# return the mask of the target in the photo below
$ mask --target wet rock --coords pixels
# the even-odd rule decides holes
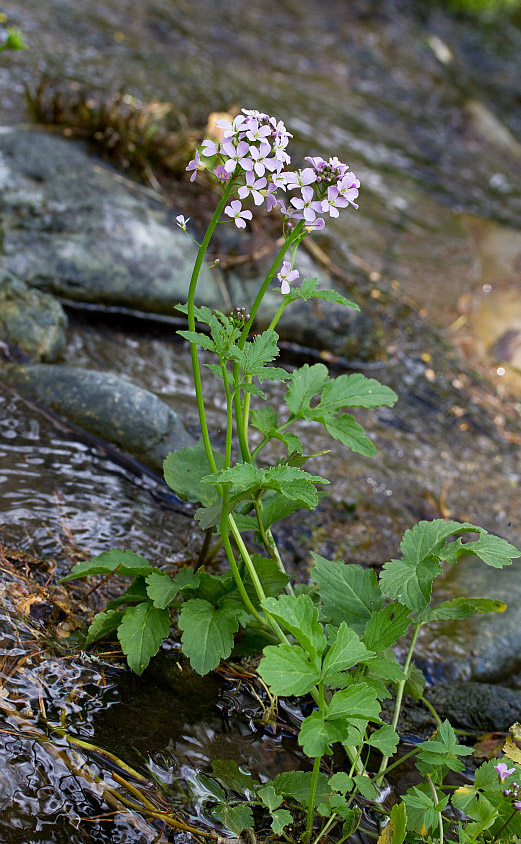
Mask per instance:
[[[83,146],[42,132],[13,130],[0,133],[0,212],[3,222],[3,252],[0,256],[0,266],[30,285],[68,299],[96,304],[117,305],[171,315],[174,304],[186,301],[189,281],[196,253],[196,246],[176,225],[174,211],[151,199],[143,189],[88,155]],[[210,306],[224,308],[215,269],[200,278],[200,301]]]
[[[66,340],[67,318],[61,304],[49,295],[30,288],[26,284],[0,269],[0,337],[13,350],[36,361],[54,361],[63,351]]]
[[[10,384],[96,436],[121,448],[161,474],[163,461],[169,452],[194,444],[194,440],[184,427],[176,412],[158,398],[155,394],[135,386],[122,378],[113,374],[67,366],[52,366],[43,364],[25,366],[9,365],[2,371],[2,378]]]
[[[503,601],[508,607],[504,613],[478,616],[464,621],[427,625],[422,630],[415,653],[415,659],[431,678],[460,679],[498,682],[503,681],[521,669],[521,572],[521,559],[515,559],[511,565],[500,572],[496,569],[477,563],[475,558],[465,558],[445,575],[436,586],[436,598],[435,603],[462,595],[467,597],[486,596]]]
[[[492,732],[496,731],[507,732],[510,726],[520,719],[521,713],[521,691],[497,685],[474,682],[454,682],[456,683],[438,685],[426,690],[425,697],[434,707],[442,719],[446,718],[456,727],[474,732]]]

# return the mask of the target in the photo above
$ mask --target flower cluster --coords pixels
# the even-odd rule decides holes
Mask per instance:
[[[504,795],[510,798],[514,809],[521,812],[521,786],[516,782],[512,782],[508,789],[504,789]],[[500,783],[503,784],[508,778],[508,777],[516,772],[516,768],[514,767],[509,769],[506,763],[501,762],[494,766],[496,771],[497,771]]]

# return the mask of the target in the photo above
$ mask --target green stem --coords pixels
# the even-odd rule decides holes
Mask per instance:
[[[422,695],[419,699],[429,711],[438,726],[442,725],[442,721],[440,717],[432,704]]]
[[[430,776],[427,775],[426,778],[428,782],[432,794],[436,804],[440,801],[439,800],[436,789],[432,780]],[[438,814],[440,835],[439,840],[439,844],[443,844],[444,839],[443,824],[443,817],[440,811]]]
[[[511,815],[496,834],[491,844],[495,844],[501,834],[510,823],[518,810],[514,809]]]
[[[421,625],[419,623],[415,628],[408,651],[403,670],[403,676],[398,685],[395,705],[393,717],[391,724],[395,731],[399,718],[405,685],[407,681],[407,677],[414,649]],[[383,756],[381,764],[378,773],[380,785],[384,769],[386,769],[389,756]]]
[[[269,329],[274,330],[283,313],[285,309],[294,299],[289,301],[284,297],[283,301],[279,307],[268,327]]]
[[[194,313],[195,295],[197,284],[205,254],[216,226],[233,186],[231,179],[223,192],[196,257],[189,288],[187,303],[188,326],[190,331],[195,331],[195,317]],[[209,465],[212,472],[216,472],[217,470],[211,447],[205,411],[198,355],[197,344],[190,342],[190,349],[194,383],[202,436]]]
[[[333,813],[330,817],[327,822],[323,827],[319,834],[312,843],[314,844],[318,844],[321,839],[327,832],[334,823],[339,819],[339,815],[337,813]]]
[[[314,760],[312,775],[310,783],[310,787],[308,803],[308,809],[306,827],[305,833],[302,839],[306,842],[309,842],[311,838],[314,816],[316,794],[321,758],[319,755]],[[320,684],[319,689],[323,689],[322,684]]]
[[[400,765],[405,761],[414,755],[419,751],[419,747],[412,750],[390,765],[380,772],[380,771],[374,776],[370,780],[371,783],[375,782],[381,779],[381,777]]]
[[[222,359],[220,359],[220,363],[223,380],[226,399],[226,416],[227,420],[226,431],[226,438],[224,464],[224,468],[226,469],[230,468],[231,462],[231,455],[233,428],[233,405],[229,386],[228,373],[226,366],[226,362]]]
[[[233,518],[229,512],[229,492],[228,485],[223,485],[222,490],[222,506],[221,521],[220,525],[221,529],[221,536],[233,576],[242,599],[248,611],[252,615],[259,621],[262,627],[266,627],[266,622],[254,606],[246,590],[237,565],[231,545],[228,533],[228,521],[232,521]]]

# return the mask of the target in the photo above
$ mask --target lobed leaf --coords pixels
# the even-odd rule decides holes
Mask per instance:
[[[393,645],[407,630],[411,621],[410,617],[411,613],[409,608],[398,603],[391,603],[372,614],[366,625],[363,638],[365,644],[371,651],[380,652]]]
[[[322,679],[327,684],[329,679],[339,672],[345,671],[360,662],[366,660],[375,655],[372,651],[368,649],[358,636],[355,631],[348,627],[346,623],[342,622],[339,627],[335,641],[324,659],[322,671]]]
[[[212,808],[212,815],[221,822],[224,827],[239,836],[246,829],[251,829],[254,825],[254,821],[251,807],[244,804],[236,805],[230,805],[227,803],[220,803]]]
[[[300,647],[287,644],[282,644],[275,646],[266,646],[263,651],[264,655],[258,667],[258,673],[271,690],[272,694],[280,696],[303,695],[310,691],[320,679],[320,673],[317,667],[312,664],[304,650]]]
[[[164,638],[170,634],[170,614],[168,609],[158,609],[150,602],[143,602],[135,606],[128,608],[125,612],[118,628],[117,635],[130,668],[137,674],[141,674],[148,665],[150,660],[158,651]]]
[[[271,783],[277,793],[282,795],[286,798],[292,798],[305,809],[308,804],[312,772],[310,771],[292,771],[279,774]],[[315,805],[327,800],[330,794],[327,777],[323,773],[319,773],[316,790]]]
[[[94,642],[102,638],[117,629],[123,617],[125,611],[121,610],[114,610],[110,609],[96,614],[93,619],[89,627],[85,645],[87,647]]]
[[[291,383],[285,396],[285,400],[292,414],[298,417],[303,415],[303,411],[308,408],[311,400],[316,394],[320,393],[327,383],[329,377],[327,367],[319,363],[311,366],[306,364],[293,372],[291,378]]]
[[[276,599],[272,597],[262,602],[262,608],[293,635],[310,658],[312,662],[321,657],[326,644],[326,639],[321,625],[318,620],[318,609],[308,595],[302,594],[297,597],[293,595],[282,595]]]
[[[342,407],[357,407],[372,408],[385,405],[391,407],[395,404],[398,398],[393,390],[374,379],[369,378],[359,373],[349,375],[344,374],[329,380],[322,390],[321,398],[316,410],[320,414],[324,413],[328,415],[337,413]]]
[[[218,666],[221,660],[226,658],[230,655],[233,645],[234,634],[238,628],[237,610],[225,606],[216,608],[206,600],[199,598],[187,600],[183,605],[178,620],[178,626],[183,631],[182,640],[183,653],[189,657],[192,668],[200,675],[204,675]]]
[[[504,612],[507,608],[506,604],[498,600],[482,598],[473,598],[459,597],[448,601],[444,602],[434,607],[428,607],[420,612],[414,619],[415,624],[446,620],[458,620],[470,618],[478,614],[484,614],[492,612]]]
[[[199,576],[191,567],[187,566],[181,569],[172,577],[163,572],[156,571],[149,575],[146,580],[148,597],[153,603],[155,607],[161,609],[166,608],[179,592],[189,585],[197,585],[199,581]]]
[[[118,576],[128,576],[132,577],[145,576],[158,569],[150,565],[146,559],[130,550],[112,549],[112,551],[104,552],[90,560],[80,562],[74,566],[70,573],[58,582],[63,583],[81,577],[97,574],[107,575],[115,571]]]
[[[373,689],[365,685],[360,684],[358,685],[353,685],[345,689],[335,692],[328,707],[327,714],[327,720],[345,719],[349,722],[356,721],[373,721],[377,723],[381,723],[380,714],[380,706],[376,694]]]
[[[298,737],[298,743],[302,747],[305,754],[310,757],[321,757],[329,751],[330,744],[337,742],[342,742],[346,737],[346,725],[341,721],[327,721],[319,711],[313,711],[302,723]]]
[[[322,600],[325,616],[338,626],[343,620],[361,636],[366,624],[375,610],[381,607],[383,599],[374,570],[366,569],[354,564],[346,564],[342,561],[330,561],[311,551],[314,562],[314,566],[311,571],[311,576],[318,586]]]
[[[344,413],[338,416],[317,416],[315,411],[311,411],[310,417],[324,425],[330,436],[339,441],[356,453],[360,453],[365,456],[373,457],[377,454],[377,450],[374,444],[365,433],[363,427],[349,414]]]

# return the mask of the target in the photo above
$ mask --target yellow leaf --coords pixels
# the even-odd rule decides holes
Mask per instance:
[[[506,739],[503,751],[507,757],[508,757],[513,761],[521,764],[521,724],[517,722],[510,728],[510,734]]]

